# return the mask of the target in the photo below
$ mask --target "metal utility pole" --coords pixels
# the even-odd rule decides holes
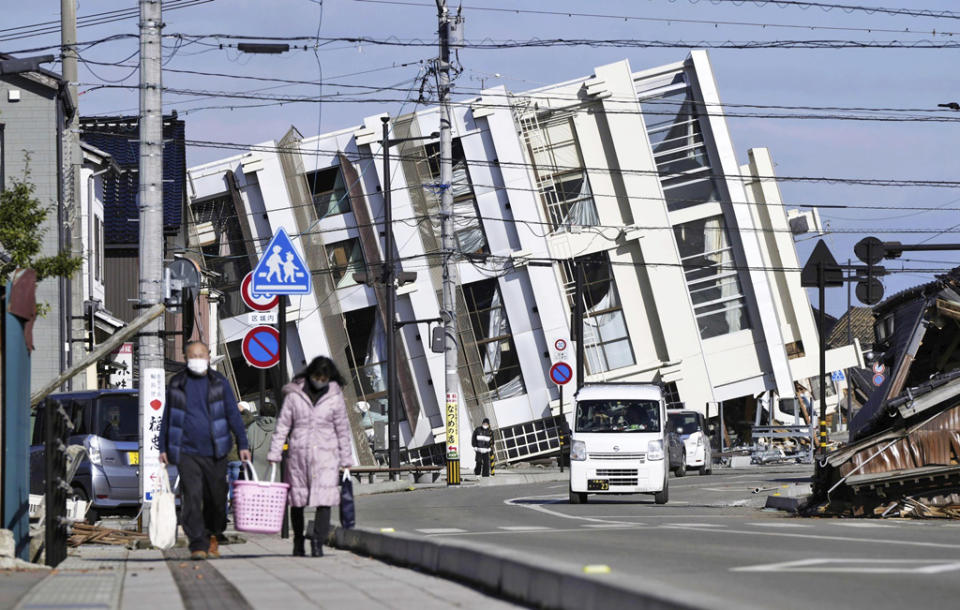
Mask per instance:
[[[164,252],[162,195],[163,191],[163,127],[161,90],[162,56],[161,42],[162,12],[162,0],[139,0],[140,16],[140,71],[139,160],[139,308],[146,309],[163,302],[163,256]],[[164,361],[164,352],[162,339],[163,321],[161,316],[146,326],[139,336],[138,370],[139,374],[139,403],[141,430],[145,415],[151,412],[150,402],[159,400],[162,406],[164,399],[162,394]],[[141,433],[140,450],[140,489],[142,499],[147,471],[151,466],[144,458],[146,448]],[[155,387],[158,379],[160,388]]]
[[[446,0],[436,0],[439,20],[440,57],[437,65],[439,82],[438,89],[441,110],[440,119],[440,163],[442,276],[443,280],[441,314],[444,321],[444,346],[447,476],[447,485],[459,485],[461,481],[460,473],[458,372],[456,298],[457,270],[453,259],[456,246],[454,236],[452,178],[452,145],[450,95],[450,48],[449,39],[451,22]]]
[[[847,282],[848,313],[847,314],[847,345],[853,345],[852,322],[852,282]],[[853,395],[854,389],[849,369],[846,373],[847,391],[847,401],[846,422],[848,426],[852,415]],[[852,260],[848,258],[848,268],[852,266]]]
[[[73,115],[67,119],[62,138],[62,178],[63,182],[60,221],[58,229],[59,250],[69,252],[71,256],[80,256],[83,251],[80,192],[81,156],[79,136],[79,117],[77,88],[78,78],[78,68],[76,6],[76,0],[61,0],[61,31],[62,73],[74,111]],[[63,346],[60,373],[73,364],[74,340],[84,337],[83,274],[77,274],[72,278],[61,278],[60,306]],[[73,380],[67,382],[67,389],[73,389]],[[88,273],[93,273],[91,260],[88,264]],[[81,389],[85,387],[85,381],[80,381]]]

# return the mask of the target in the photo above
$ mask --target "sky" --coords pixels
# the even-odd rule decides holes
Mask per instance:
[[[435,47],[395,46],[334,41],[315,48],[316,36],[435,41],[436,9],[433,0],[391,0],[387,3],[353,0],[178,0],[164,5],[194,4],[164,13],[164,34],[215,34],[315,38],[290,43],[309,47],[278,55],[241,55],[228,39],[165,38],[164,85],[171,89],[264,96],[318,97],[339,94],[344,100],[239,108],[271,101],[166,92],[165,111],[177,110],[191,140],[254,143],[280,139],[291,125],[307,137],[359,124],[365,116],[416,109],[414,102],[401,103],[410,87],[418,88],[424,65],[436,55]],[[960,44],[960,8],[954,0],[861,0],[866,6],[954,12],[943,18],[723,0],[646,0],[590,2],[567,0],[470,0],[462,3],[467,42],[543,39],[623,39],[677,42],[676,48],[600,48],[589,46],[459,50],[463,70],[454,82],[454,99],[474,97],[482,86],[504,86],[515,92],[591,75],[594,67],[628,58],[634,71],[683,60],[691,48],[711,47],[727,41],[825,40]],[[938,103],[960,101],[960,48],[711,49],[710,55],[723,103],[792,106],[936,109]],[[816,120],[788,118],[729,117],[728,121],[738,158],[744,164],[749,147],[769,147],[780,176],[960,181],[957,141],[960,134],[960,112],[884,114],[945,117],[959,122]],[[880,186],[790,181],[779,184],[788,205],[845,205],[819,211],[829,233],[824,239],[838,261],[854,258],[853,245],[866,234],[910,244],[960,242],[960,187]],[[136,61],[137,39],[121,38],[81,50],[81,59],[109,64],[80,64],[80,111],[84,115],[136,114],[138,103]],[[36,0],[26,3],[3,0],[0,51],[34,55],[53,51],[29,50],[59,43],[59,31],[12,40],[17,27],[60,19],[58,0]],[[887,295],[933,279],[933,272],[960,265],[960,253],[909,253],[885,265],[896,272],[883,279]],[[137,32],[136,18],[79,28],[80,42]],[[81,0],[77,9],[79,16],[136,8],[136,2]],[[236,150],[188,146],[188,164],[193,165],[237,154]],[[846,308],[846,289],[830,289],[826,311],[839,316]],[[292,80],[288,83],[185,74],[174,69]],[[498,12],[489,8],[613,15],[619,18]],[[817,239],[798,239],[800,260],[805,262]],[[785,111],[745,109],[737,111],[771,115]],[[403,89],[373,91],[348,85]],[[859,5],[858,0],[834,0],[834,4]],[[809,114],[852,114],[819,110]]]

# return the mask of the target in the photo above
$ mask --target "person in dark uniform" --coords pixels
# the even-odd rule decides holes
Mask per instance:
[[[474,471],[475,475],[486,477],[490,477],[491,452],[493,449],[493,433],[490,427],[489,419],[485,418],[480,426],[473,431],[472,442],[475,452],[476,458]]]

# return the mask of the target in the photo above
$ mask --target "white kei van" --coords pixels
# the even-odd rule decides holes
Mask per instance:
[[[570,457],[570,504],[586,503],[588,494],[628,494],[645,493],[654,494],[656,504],[665,504],[668,500],[668,472],[665,404],[660,387],[653,384],[598,383],[584,385],[575,396],[575,406],[571,421],[572,439]]]

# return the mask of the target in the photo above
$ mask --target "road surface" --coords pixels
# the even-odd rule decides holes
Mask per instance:
[[[391,527],[398,531],[520,551],[533,558],[548,557],[579,569],[591,563],[610,566],[610,574],[597,576],[655,592],[672,599],[715,608],[854,608],[955,607],[960,596],[960,523],[947,521],[799,518],[759,508],[766,494],[752,494],[755,488],[775,488],[807,479],[809,469],[779,467],[718,471],[712,475],[670,479],[670,504],[655,506],[652,496],[591,496],[588,505],[568,505],[566,482],[503,486],[472,486],[358,497],[358,520],[366,527]]]

